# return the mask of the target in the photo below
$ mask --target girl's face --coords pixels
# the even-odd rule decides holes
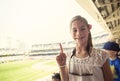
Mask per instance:
[[[87,44],[89,31],[88,26],[87,24],[79,20],[75,20],[77,21],[72,22],[71,27],[71,34],[73,38],[76,42],[76,43],[82,45],[80,44],[84,45]]]

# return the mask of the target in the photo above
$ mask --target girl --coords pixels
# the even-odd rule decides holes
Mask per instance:
[[[61,79],[63,81],[113,81],[112,74],[109,66],[108,57],[106,53],[100,50],[94,49],[92,44],[91,31],[90,33],[91,25],[89,25],[86,19],[78,15],[78,16],[73,17],[70,24],[70,31],[73,38],[76,44],[75,49],[74,49],[68,53],[64,53],[63,50],[61,43],[60,46],[60,52],[59,54],[56,58],[56,60],[59,66]],[[69,63],[66,66],[66,62],[67,58]]]

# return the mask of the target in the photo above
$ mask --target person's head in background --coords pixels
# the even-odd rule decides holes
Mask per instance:
[[[112,59],[113,60],[117,58],[117,55],[120,50],[119,46],[120,45],[115,42],[114,42],[109,41],[105,43],[103,47],[104,50],[105,48],[105,50],[108,54],[111,60]]]
[[[70,30],[72,37],[75,41],[76,42],[76,46],[81,47],[85,47],[85,49],[88,53],[89,54],[91,50],[91,47],[93,47],[91,34],[90,30],[92,26],[89,24],[88,24],[87,20],[83,17],[79,15],[78,15],[74,17],[73,17],[70,23]]]
[[[52,81],[61,81],[60,74],[58,73],[54,73],[52,77]]]

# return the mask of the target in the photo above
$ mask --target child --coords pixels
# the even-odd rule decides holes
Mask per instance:
[[[119,56],[117,56],[119,51],[120,51],[119,45],[117,43],[113,42],[106,42],[104,45],[103,50],[104,48],[107,53],[108,53],[109,57],[109,61],[111,69],[113,75],[114,81],[120,81],[120,58],[117,57]]]
[[[73,17],[70,23],[70,33],[75,42],[75,48],[72,50],[66,53],[64,51],[61,44],[60,45],[60,51],[58,55],[56,56],[56,60],[59,67],[60,75],[62,81],[113,81],[113,78],[109,64],[108,58],[109,59],[108,55],[104,51],[100,50],[94,48],[92,44],[92,40],[91,31],[90,31],[92,26],[90,25],[84,17],[78,15],[74,17]]]

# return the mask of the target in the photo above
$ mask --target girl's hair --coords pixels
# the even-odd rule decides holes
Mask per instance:
[[[79,15],[78,15],[74,17],[73,17],[70,23],[70,31],[71,29],[72,23],[75,21],[80,21],[85,23],[88,27],[89,29],[89,25],[86,19],[83,17]],[[93,48],[92,39],[91,32],[90,32],[88,37],[87,46],[86,51],[87,49],[89,56],[91,52],[91,50],[92,46]]]

